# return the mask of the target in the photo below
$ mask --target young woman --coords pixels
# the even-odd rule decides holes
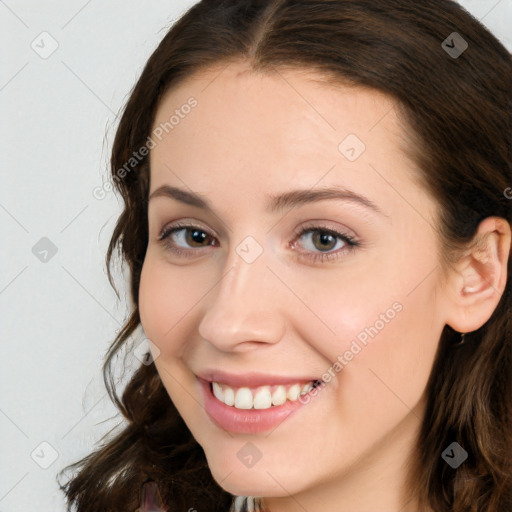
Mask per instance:
[[[501,512],[512,509],[512,347],[510,314],[512,158],[512,56],[492,34],[455,2],[398,0],[205,0],[193,6],[170,30],[150,58],[127,103],[116,134],[112,154],[112,181],[125,202],[107,253],[107,268],[117,248],[130,268],[133,314],[110,347],[104,367],[106,387],[126,420],[124,428],[78,464],[81,470],[62,489],[77,511],[212,511],[245,510],[329,512]],[[142,362],[119,400],[110,377],[112,359],[140,326],[150,341],[152,360]]]

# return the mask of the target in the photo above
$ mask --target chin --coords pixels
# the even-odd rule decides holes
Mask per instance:
[[[231,494],[238,496],[261,496],[277,498],[278,497],[286,497],[299,491],[300,486],[296,480],[293,485],[281,476],[280,479],[276,478],[276,472],[253,468],[243,470],[238,467],[226,467],[225,463],[217,466],[209,464],[210,470],[214,479],[220,487]]]

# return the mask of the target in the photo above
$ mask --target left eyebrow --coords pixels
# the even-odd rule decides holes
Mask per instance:
[[[312,189],[299,189],[276,195],[266,196],[266,210],[270,213],[276,213],[285,209],[303,204],[326,200],[335,199],[356,202],[382,215],[386,216],[375,203],[364,196],[344,188],[335,187]],[[205,197],[200,195],[180,188],[167,185],[163,185],[150,194],[149,199],[162,196],[172,198],[183,203],[214,212],[213,208]]]
[[[356,202],[382,215],[385,215],[376,204],[364,196],[347,189],[338,187],[330,187],[328,188],[295,190],[278,195],[270,196],[267,200],[267,210],[272,213],[303,204],[324,200],[335,199]]]

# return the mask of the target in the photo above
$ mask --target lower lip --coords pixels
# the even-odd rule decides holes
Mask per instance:
[[[242,410],[225,404],[219,400],[214,396],[210,387],[211,383],[200,378],[198,378],[203,393],[206,412],[216,425],[229,432],[245,434],[253,434],[265,432],[272,429],[281,423],[291,414],[308,404],[311,399],[314,395],[307,393],[301,397],[306,398],[307,402],[303,403],[300,398],[295,401],[287,401],[283,404],[279,406],[273,406],[267,409],[248,409]]]

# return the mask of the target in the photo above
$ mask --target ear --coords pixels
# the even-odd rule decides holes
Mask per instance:
[[[481,222],[468,250],[455,265],[453,270],[449,274],[449,300],[446,323],[455,330],[462,333],[471,332],[478,329],[489,319],[496,308],[505,289],[507,278],[507,267],[511,246],[511,229],[509,224],[505,219],[498,217],[488,217]]]

